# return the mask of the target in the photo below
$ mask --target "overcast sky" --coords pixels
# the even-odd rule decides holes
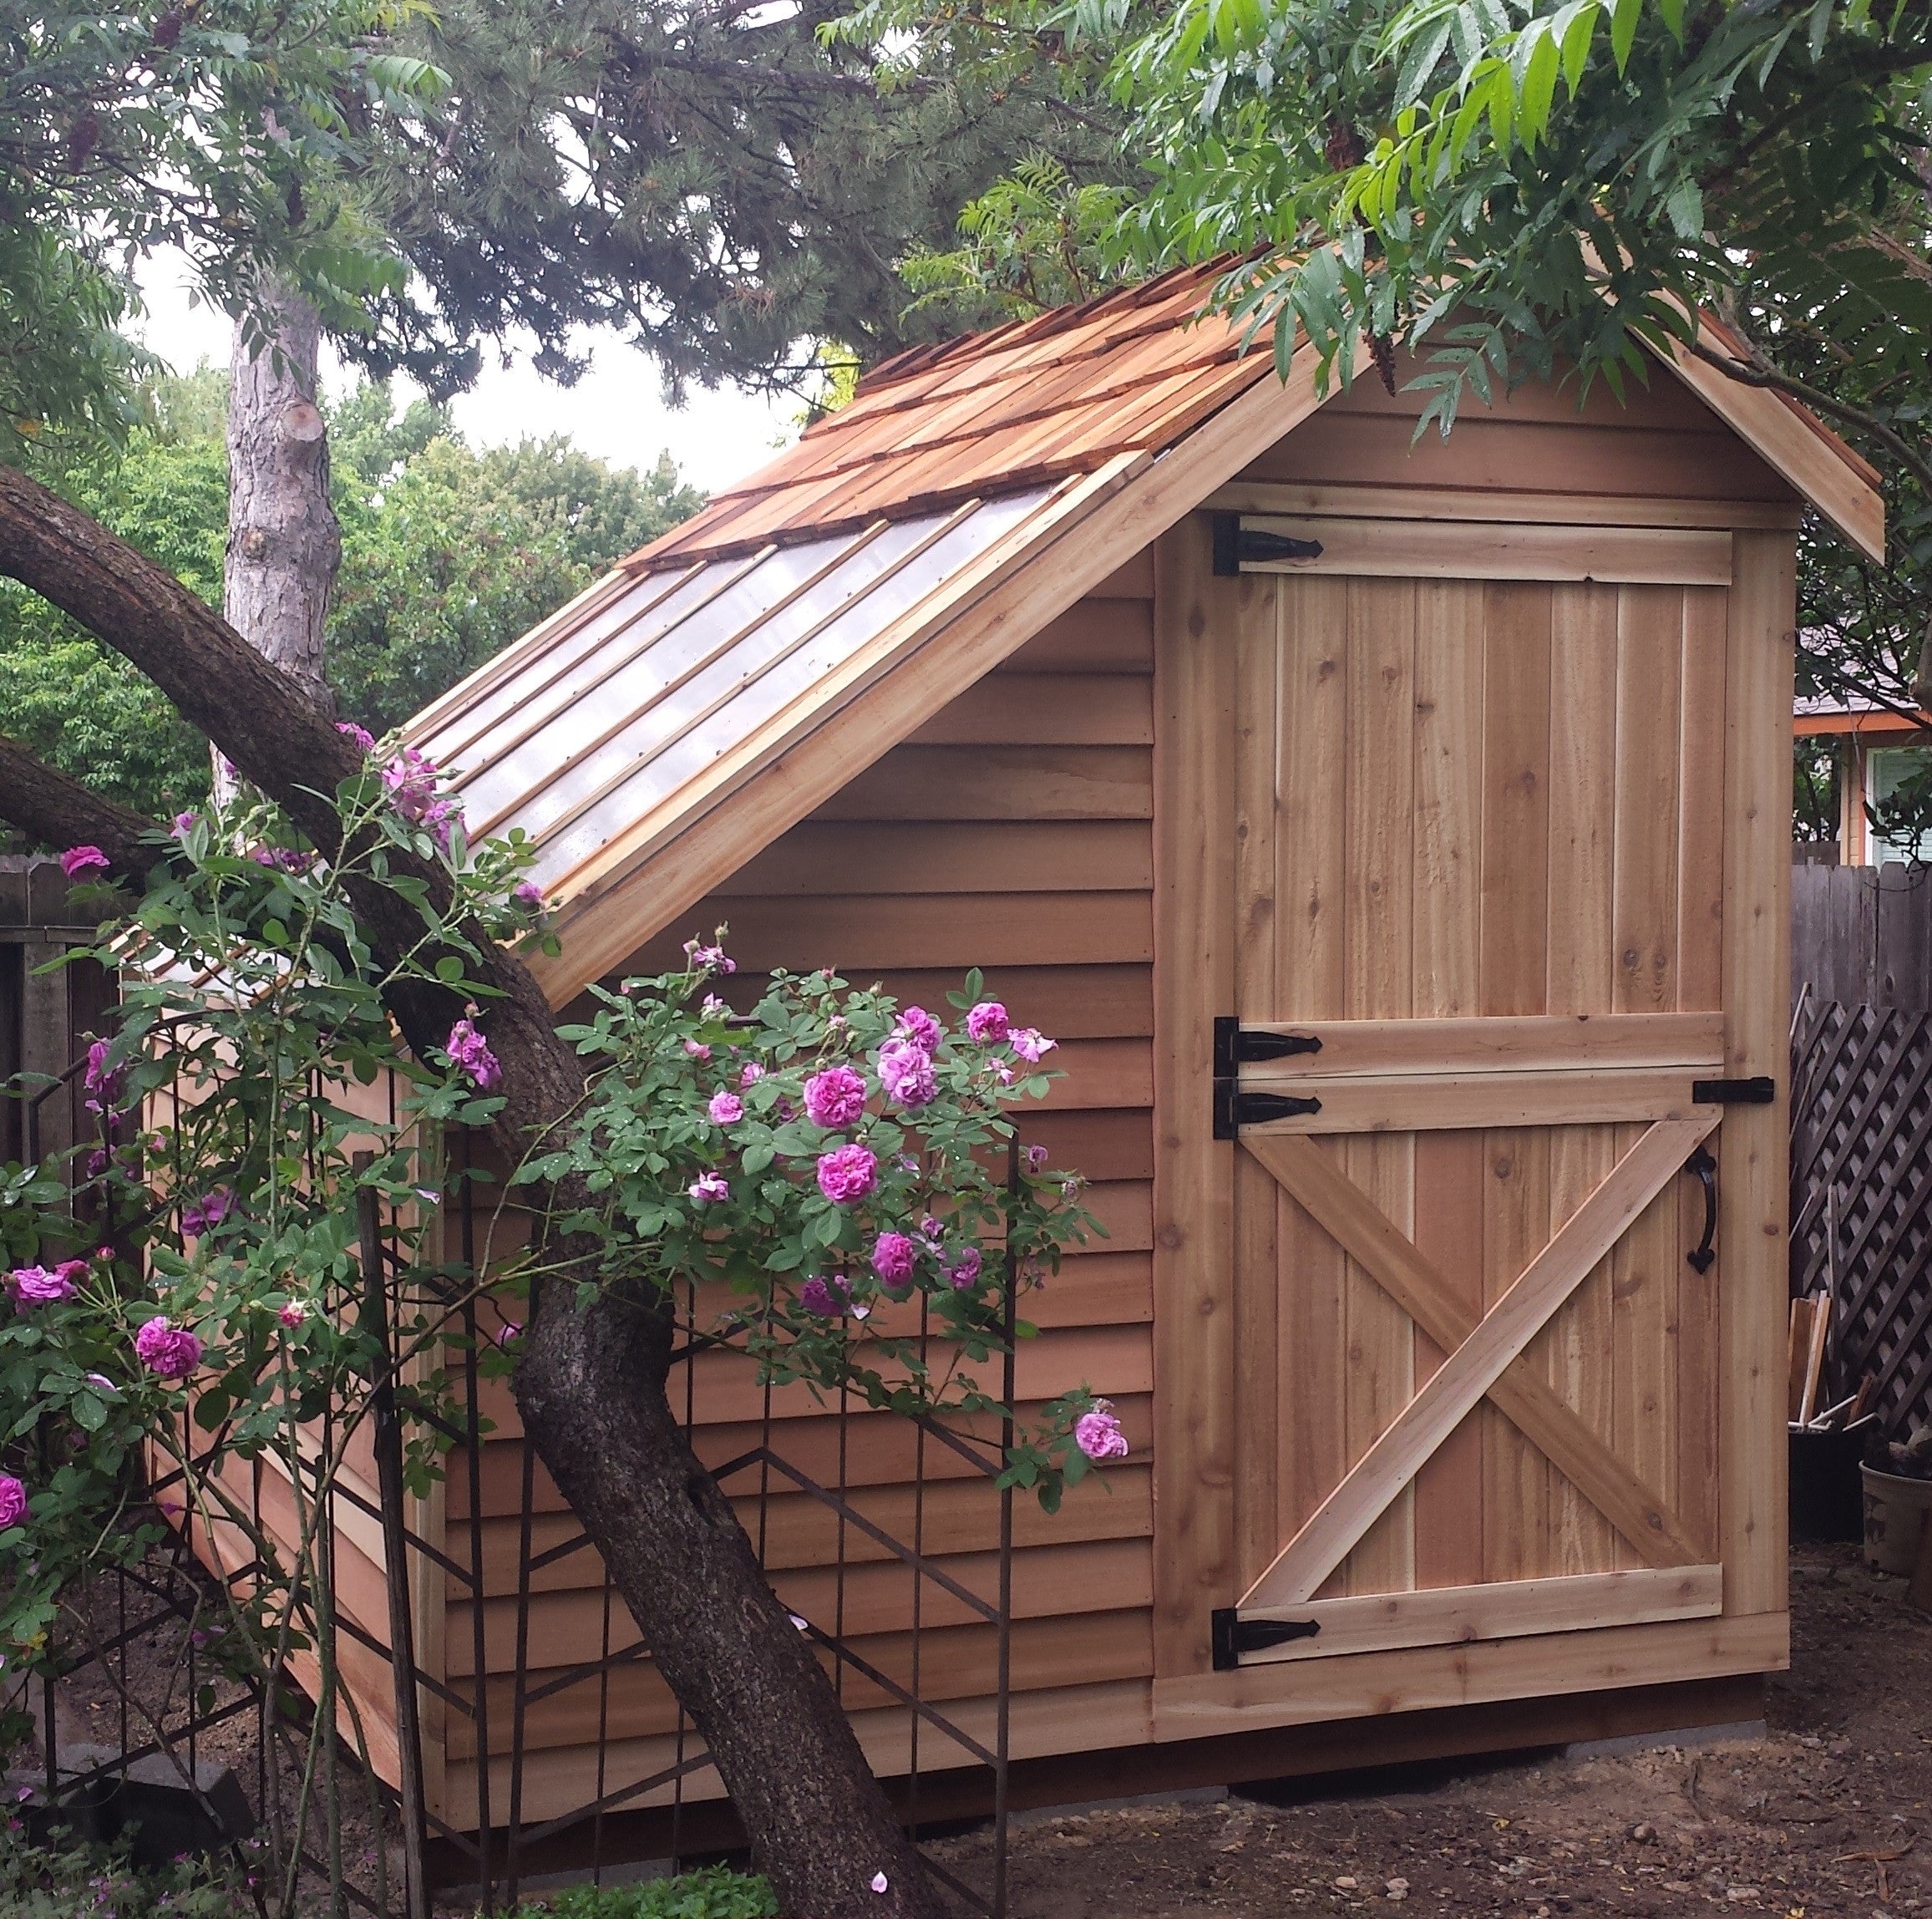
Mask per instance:
[[[776,445],[795,438],[796,401],[775,402],[731,388],[709,392],[693,388],[685,408],[673,411],[662,403],[656,366],[646,355],[611,338],[591,337],[592,368],[573,388],[562,388],[534,373],[524,353],[506,369],[486,350],[486,367],[474,389],[455,401],[454,423],[471,443],[479,447],[562,433],[582,449],[618,466],[650,467],[667,448],[687,480],[711,491],[764,464]],[[140,276],[149,316],[138,329],[148,347],[180,373],[191,373],[203,360],[226,366],[230,351],[230,324],[220,312],[190,304],[180,261],[154,261]],[[339,369],[324,383],[338,391],[343,379]]]

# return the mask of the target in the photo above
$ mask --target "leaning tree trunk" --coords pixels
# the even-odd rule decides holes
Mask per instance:
[[[312,304],[271,280],[259,282],[253,306],[234,322],[228,417],[229,529],[225,564],[224,610],[228,624],[289,678],[320,711],[332,716],[334,707],[326,674],[325,632],[327,608],[341,554],[340,530],[330,501],[327,429],[318,404],[319,316]],[[218,744],[214,749],[216,796],[231,797],[233,776]]]
[[[662,1303],[646,1286],[598,1289],[580,1305],[577,1283],[596,1277],[594,1247],[559,1241],[545,1247],[547,1269],[514,1384],[532,1444],[574,1507],[672,1690],[697,1726],[787,1915],[803,1919],[938,1919],[944,1909],[871,1773],[825,1674],[772,1591],[736,1515],[689,1445],[665,1394],[670,1331]],[[362,758],[320,712],[174,576],[18,470],[0,466],[0,570],[51,600],[149,676],[250,781],[279,800],[313,841],[332,844],[340,823],[327,795],[359,769]],[[511,1159],[571,1123],[583,1096],[582,1062],[557,1034],[542,992],[522,962],[472,927],[483,982],[500,992],[481,1018],[504,1070],[505,1107],[492,1131]],[[41,834],[97,843],[129,879],[165,855],[135,843],[126,810],[101,803],[90,820],[85,789],[43,770],[22,750],[0,740],[0,815]],[[386,965],[421,941],[421,916],[394,891],[359,880],[351,896],[378,961]],[[388,993],[404,1038],[418,1053],[440,1044],[464,1008],[447,989],[420,981]],[[448,901],[438,871],[390,851],[391,867]],[[587,1192],[564,1185],[541,1210],[558,1216],[592,1203]]]

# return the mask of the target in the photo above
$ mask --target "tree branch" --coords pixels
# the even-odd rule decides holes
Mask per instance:
[[[166,858],[165,851],[142,836],[153,833],[155,824],[140,814],[101,796],[71,776],[46,764],[18,743],[0,735],[0,815],[44,845],[58,849],[91,844],[108,856],[114,877],[143,887],[152,868]]]
[[[1843,401],[1810,383],[1783,373],[1757,359],[1747,363],[1712,349],[1696,339],[1689,348],[1695,356],[1741,384],[1782,392],[1858,429],[1868,433],[1880,442],[1932,494],[1932,465],[1892,429],[1867,410]]]

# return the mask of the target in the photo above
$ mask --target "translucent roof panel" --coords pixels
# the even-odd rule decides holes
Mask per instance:
[[[1047,486],[915,518],[883,521],[823,538],[640,576],[626,588],[593,597],[578,624],[542,631],[510,649],[434,709],[415,744],[451,776],[473,835],[520,827],[538,843],[536,876],[550,892],[640,820],[665,807],[721,757],[794,708],[809,708],[814,693],[900,619],[943,588],[1060,490]]]

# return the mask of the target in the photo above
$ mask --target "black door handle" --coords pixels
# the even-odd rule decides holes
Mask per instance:
[[[1700,1276],[1706,1272],[1715,1261],[1714,1241],[1717,1219],[1716,1161],[1706,1148],[1700,1145],[1686,1163],[1684,1170],[1695,1175],[1702,1185],[1705,1205],[1705,1216],[1701,1241],[1698,1246],[1686,1253],[1687,1262]]]

